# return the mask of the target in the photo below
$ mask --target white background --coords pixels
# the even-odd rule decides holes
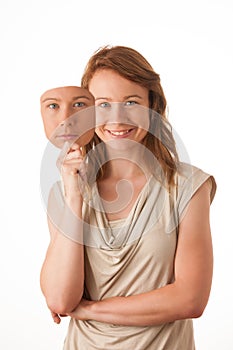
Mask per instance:
[[[39,97],[44,90],[65,83],[79,85],[83,70],[89,56],[99,47],[107,44],[131,46],[142,53],[160,75],[170,110],[169,119],[185,144],[192,163],[215,176],[218,186],[217,194],[211,208],[211,220],[215,260],[214,278],[210,300],[203,316],[194,321],[197,350],[233,350],[233,327],[232,278],[232,178],[230,170],[232,159],[232,114],[233,50],[232,45],[233,21],[233,8],[231,0],[163,0],[126,1],[49,0],[45,2],[29,0],[0,0],[0,60],[1,138],[1,185],[0,190],[1,222],[0,269],[1,286],[0,291],[0,348],[6,350],[20,349],[25,350],[61,350],[67,326],[67,319],[60,325],[53,324],[39,287],[39,273],[48,242],[48,233],[45,213],[40,193],[40,164],[47,142],[44,135],[39,108]]]

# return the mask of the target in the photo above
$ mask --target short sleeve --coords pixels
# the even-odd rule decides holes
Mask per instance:
[[[180,168],[179,174],[177,180],[177,191],[176,206],[178,218],[178,223],[182,219],[185,210],[188,204],[193,196],[201,186],[204,182],[208,181],[211,188],[210,191],[210,202],[212,202],[215,196],[216,190],[216,182],[213,176],[194,166],[187,164],[183,164]]]

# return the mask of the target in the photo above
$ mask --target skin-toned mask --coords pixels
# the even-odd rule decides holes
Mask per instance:
[[[63,87],[58,87],[47,90],[42,95],[40,99],[41,113],[46,136],[57,148],[62,148],[65,142],[76,143],[81,147],[87,144],[92,138],[94,133],[95,121],[94,104],[94,98],[88,90],[77,86],[67,86]]]

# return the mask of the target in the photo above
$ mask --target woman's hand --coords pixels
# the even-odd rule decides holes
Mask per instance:
[[[94,303],[93,301],[89,301],[85,299],[82,299],[76,309],[75,309],[71,312],[66,314],[66,315],[63,314],[59,314],[51,310],[50,311],[53,320],[56,324],[60,324],[61,320],[62,317],[66,317],[69,316],[76,319],[84,321],[90,319],[90,312],[88,312],[88,306]]]
[[[90,311],[89,306],[95,303],[95,301],[89,301],[85,299],[82,299],[76,309],[75,309],[70,313],[69,313],[66,315],[76,319],[84,321],[86,320],[90,320],[91,319],[91,315]]]
[[[82,152],[79,145],[74,143],[75,144],[70,145],[67,141],[64,145],[57,161],[57,165],[61,173],[64,189],[64,193],[65,197],[68,201],[73,199],[79,197],[82,191],[81,184],[86,181],[86,167],[83,158]]]
[[[51,310],[50,311],[50,312],[54,322],[58,324],[60,324],[61,320],[61,317],[67,317],[67,315],[63,315],[63,314],[61,315],[60,313],[60,315],[55,312]]]
[[[50,310],[50,312],[54,322],[58,324],[60,324],[61,320],[61,317],[59,316],[60,315]]]

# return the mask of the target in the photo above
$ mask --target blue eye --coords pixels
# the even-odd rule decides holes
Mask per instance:
[[[104,103],[99,104],[99,107],[103,108],[110,107],[111,107],[110,103],[106,102],[102,102]]]
[[[131,106],[137,104],[137,102],[133,101],[126,101],[125,104],[127,106]]]
[[[50,104],[48,106],[49,109],[54,109],[58,108],[58,104],[54,103]]]
[[[85,103],[83,102],[77,102],[75,103],[74,103],[73,107],[79,107],[77,108],[85,106]]]

